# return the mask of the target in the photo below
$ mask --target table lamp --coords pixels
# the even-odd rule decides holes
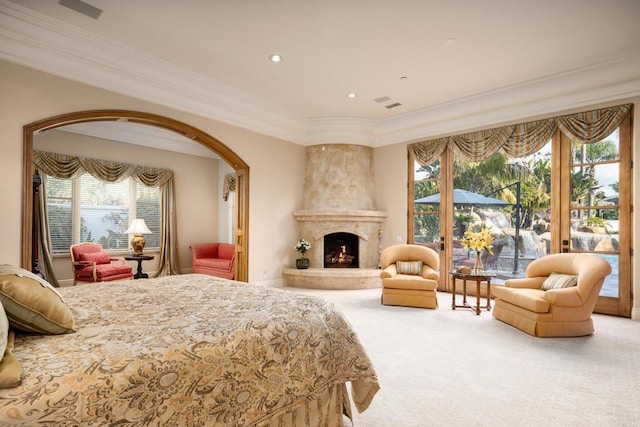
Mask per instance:
[[[142,234],[153,234],[146,225],[144,219],[138,218],[133,221],[130,226],[125,232],[127,234],[135,234],[130,242],[132,247],[134,255],[143,255],[143,250],[146,242]]]

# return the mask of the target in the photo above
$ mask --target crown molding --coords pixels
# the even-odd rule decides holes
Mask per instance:
[[[551,116],[567,111],[640,96],[640,51],[634,54],[593,66],[536,80],[465,98],[377,122],[374,134],[373,147],[423,140],[495,126],[519,121]]]
[[[381,120],[352,117],[323,117],[307,118],[251,95],[135,50],[56,20],[5,0],[0,0],[0,58],[51,74],[162,105],[303,145],[322,143],[356,143],[375,147],[421,140],[517,121],[640,95],[640,52],[600,64],[488,92]]]
[[[374,142],[374,131],[375,121],[367,119],[354,117],[315,117],[308,120],[308,136],[305,142],[309,145],[335,143],[340,143],[357,144],[371,146]]]

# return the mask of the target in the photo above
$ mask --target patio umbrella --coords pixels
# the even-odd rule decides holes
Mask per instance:
[[[511,203],[495,198],[489,197],[462,189],[453,189],[453,201],[454,205],[483,205],[488,206],[492,205],[501,206],[511,205]],[[417,204],[440,204],[440,193],[417,199],[413,202]]]

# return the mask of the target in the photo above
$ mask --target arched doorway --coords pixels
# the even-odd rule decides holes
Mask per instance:
[[[23,210],[22,233],[22,267],[30,270],[33,258],[33,195],[32,189],[34,168],[33,163],[33,139],[35,134],[67,125],[81,123],[101,121],[124,121],[160,127],[175,132],[201,144],[213,151],[236,171],[236,218],[235,225],[236,261],[236,280],[248,282],[248,234],[249,212],[249,167],[234,151],[212,136],[188,124],[166,117],[149,113],[125,110],[91,110],[68,113],[48,118],[28,124],[23,127]]]

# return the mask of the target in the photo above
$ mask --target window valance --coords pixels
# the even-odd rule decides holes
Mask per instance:
[[[442,155],[446,148],[450,149],[458,156],[469,161],[478,161],[486,158],[498,152],[502,152],[512,157],[522,157],[535,153],[543,147],[558,129],[570,138],[583,143],[591,143],[600,141],[616,129],[631,110],[632,103],[618,106],[512,125],[484,130],[426,141],[409,144],[407,148],[416,161],[422,165],[428,165]]]
[[[77,177],[85,173],[89,173],[96,178],[109,182],[118,182],[131,177],[138,182],[146,186],[159,187],[165,185],[173,176],[173,170],[141,166],[119,162],[87,158],[63,154],[40,151],[33,151],[33,160],[35,167],[50,176],[68,179]]]

